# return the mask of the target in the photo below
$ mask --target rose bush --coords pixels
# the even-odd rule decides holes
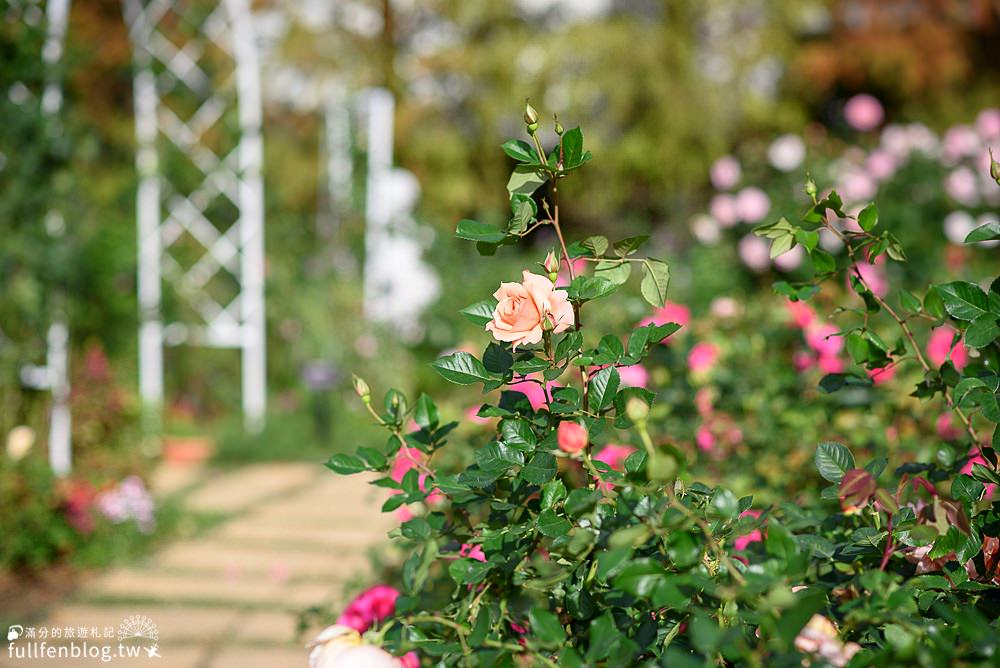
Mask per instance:
[[[356,393],[389,436],[384,448],[365,446],[352,455],[333,455],[327,466],[341,475],[374,471],[376,485],[393,491],[383,510],[409,509],[409,516],[393,534],[407,552],[389,613],[366,616],[365,646],[382,647],[397,662],[467,666],[782,665],[974,665],[992,661],[998,649],[1000,505],[991,498],[997,475],[1000,280],[988,285],[960,281],[900,292],[876,281],[874,268],[905,261],[903,246],[893,233],[880,227],[874,203],[849,216],[835,191],[821,198],[808,182],[809,208],[795,223],[786,218],[756,228],[775,256],[796,246],[812,260],[813,273],[797,282],[779,281],[781,335],[741,349],[742,341],[700,326],[682,306],[666,303],[670,272],[665,262],[637,255],[647,238],[567,240],[558,205],[562,181],[590,160],[581,130],[556,128],[556,145],[544,151],[537,113],[529,105],[524,116],[530,141],[510,140],[502,148],[517,164],[508,183],[512,215],[506,228],[462,220],[456,232],[488,256],[544,227],[554,231],[559,250],[543,262],[546,278],[525,270],[522,283],[503,283],[493,298],[462,309],[463,316],[493,337],[480,357],[461,349],[432,363],[442,378],[459,385],[481,385],[488,398],[474,414],[490,431],[467,453],[448,446],[458,424],[443,420],[436,403],[423,393],[413,402],[391,389],[377,409],[367,383],[356,378]],[[727,370],[753,364],[770,344],[787,348],[793,385],[775,393],[791,420],[776,451],[812,461],[826,487],[813,494],[807,477],[784,488],[768,486],[768,471],[738,479],[740,494],[733,491],[719,443],[735,450],[751,438],[724,406],[735,399],[717,388],[740,386]],[[813,413],[794,419],[804,382],[817,382],[824,396],[875,396],[910,376],[917,369],[916,395],[946,417],[947,437],[925,461],[874,440],[851,441],[852,429],[839,428],[849,447],[825,438],[818,446],[803,440]],[[590,322],[601,322],[600,300],[624,289],[637,267],[640,292],[656,311],[623,336],[591,333]],[[673,406],[690,406],[687,443],[671,429]],[[1000,237],[996,223],[972,231],[970,243]],[[820,232],[835,235],[844,251],[835,256],[819,244]],[[896,413],[863,409],[887,432]],[[743,216],[762,218],[760,197],[749,195]],[[721,303],[713,317],[725,322],[741,305]],[[910,425],[931,435],[945,430],[934,419]],[[324,632],[317,647],[344,635],[340,627]],[[959,342],[968,347],[961,370],[956,363]],[[554,288],[561,269],[567,277],[565,291]],[[685,338],[692,329],[707,340]]]

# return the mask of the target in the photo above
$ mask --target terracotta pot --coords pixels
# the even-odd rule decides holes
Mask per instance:
[[[164,461],[174,464],[192,465],[204,462],[211,457],[215,450],[215,442],[211,437],[203,436],[164,436],[162,444],[162,454]]]

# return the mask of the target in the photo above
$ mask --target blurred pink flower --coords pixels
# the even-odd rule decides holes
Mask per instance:
[[[742,175],[741,165],[737,159],[730,155],[718,158],[712,165],[710,171],[710,180],[715,188],[721,190],[728,190],[734,187],[739,181]]]
[[[699,414],[703,417],[709,417],[713,412],[713,390],[707,387],[704,387],[697,390],[694,402]]]
[[[478,416],[479,406],[473,406],[466,409],[465,414],[467,420],[476,424],[483,425],[489,424],[492,422],[492,418],[486,418]]]
[[[710,200],[709,207],[709,214],[713,218],[723,227],[731,227],[737,223],[739,219],[737,208],[737,201],[734,196],[727,194],[717,194]]]
[[[708,342],[698,342],[693,346],[688,355],[687,359],[687,363],[689,371],[696,374],[709,372],[714,366],[718,359],[720,352],[717,346]]]
[[[975,218],[969,213],[963,210],[958,210],[950,213],[945,217],[942,225],[946,237],[951,244],[962,246],[967,235],[977,226]]]
[[[738,247],[738,252],[739,256],[746,266],[752,271],[756,273],[761,273],[767,270],[770,265],[770,256],[769,243],[753,234],[747,234],[740,241]]]
[[[952,346],[955,331],[949,327],[943,326],[933,330],[928,340],[927,347],[927,355],[933,365],[939,367],[950,359],[956,369],[961,370],[968,364],[968,355],[965,345],[960,341]]]
[[[791,249],[774,258],[773,262],[776,267],[783,271],[792,271],[800,266],[805,257],[805,252],[802,246],[796,245]]]
[[[818,359],[818,367],[825,373],[842,373],[846,367],[845,363],[840,357],[833,355],[820,355]]]
[[[558,274],[557,279],[554,285],[556,288],[567,287],[570,283],[569,274],[567,270],[565,261],[560,263],[561,268]],[[578,258],[572,261],[574,276],[579,276],[584,273],[587,264],[585,260]]]
[[[829,323],[816,324],[807,328],[805,334],[806,343],[821,356],[834,356],[840,353],[844,345],[843,337],[839,336],[839,329],[835,326]]]
[[[954,416],[949,410],[939,415],[935,423],[935,431],[940,438],[947,440],[956,440],[961,437],[962,433],[960,427],[956,423]]]
[[[876,386],[877,385],[887,382],[895,376],[895,366],[888,366],[880,368],[866,370],[867,374]]]
[[[858,261],[857,268],[862,278],[874,294],[880,297],[884,297],[888,290],[888,282],[886,278],[880,262],[877,264],[873,264],[866,261]]]
[[[649,373],[640,363],[634,365],[619,367],[618,370],[622,387],[636,387],[643,388],[647,387],[649,379]]]
[[[979,193],[977,181],[975,173],[967,167],[962,166],[949,173],[945,179],[944,186],[945,190],[949,197],[962,204],[969,206],[977,204],[979,200]]]
[[[482,562],[486,562],[487,560],[482,548],[481,545],[462,544],[459,552],[460,556]]]
[[[762,541],[763,537],[760,529],[755,529],[747,534],[736,537],[734,541],[734,549],[739,551],[745,550],[749,544]],[[749,509],[740,514],[740,517],[750,516],[756,518],[760,517],[762,511]]]
[[[947,130],[943,138],[942,147],[942,154],[945,161],[950,164],[954,164],[963,158],[974,154],[981,145],[981,139],[970,125],[955,125]]]
[[[884,110],[881,103],[874,97],[868,94],[858,94],[849,99],[844,108],[844,116],[849,125],[860,131],[868,131],[877,127],[882,121],[884,117]]]
[[[793,365],[796,370],[800,372],[804,371],[812,367],[817,363],[817,359],[813,354],[806,351],[796,351],[793,356]]]
[[[770,200],[766,193],[759,188],[751,186],[743,189],[737,194],[735,205],[737,218],[747,223],[755,223],[760,221],[766,217],[770,210],[771,204]]]
[[[816,315],[813,309],[808,303],[800,301],[795,302],[788,300],[786,302],[786,308],[793,325],[801,329],[805,329],[814,323],[816,319]]]
[[[650,324],[663,325],[670,323],[675,323],[685,327],[690,323],[691,318],[690,309],[686,306],[668,301],[663,307],[656,309],[652,315],[645,318],[638,323],[638,326],[645,326]],[[663,342],[669,343],[672,337],[667,337]]]
[[[401,668],[420,668],[420,660],[418,655],[415,651],[411,651],[399,659]]]
[[[376,585],[361,593],[351,601],[337,620],[336,624],[352,628],[361,633],[365,632],[375,624],[387,618],[395,612],[395,603],[400,594],[396,589],[387,585]]]
[[[981,111],[978,115],[975,124],[980,136],[983,140],[990,141],[1000,139],[1000,109],[992,108]]]
[[[696,443],[699,449],[706,452],[713,450],[716,442],[715,437],[707,423],[702,423],[696,433]]]
[[[636,448],[630,446],[617,444],[607,444],[598,453],[594,455],[593,459],[604,463],[613,469],[620,471],[624,469],[624,462],[630,455],[636,451]]]
[[[869,176],[877,181],[883,181],[889,179],[894,175],[898,165],[897,159],[888,151],[884,149],[875,149],[868,157],[866,161],[866,169]]]
[[[978,464],[990,468],[990,466],[977,448],[973,447],[969,452],[970,459],[964,464],[960,472],[964,474],[971,475],[973,471],[974,465]],[[985,491],[985,497],[988,498],[992,496],[998,485],[991,483],[987,483]]]
[[[839,193],[843,198],[845,202],[863,202],[873,199],[877,191],[878,186],[874,179],[864,171],[852,169],[841,176],[837,189]]]
[[[509,386],[510,390],[522,393],[528,398],[533,410],[537,411],[548,403],[548,398],[545,390],[540,383],[533,380],[523,380]],[[559,386],[553,381],[549,381],[545,385],[549,392],[553,389]],[[531,378],[537,377],[537,375],[532,375]]]
[[[802,138],[794,134],[785,134],[776,138],[768,148],[768,160],[774,167],[784,172],[790,172],[801,166],[806,154],[806,147]]]

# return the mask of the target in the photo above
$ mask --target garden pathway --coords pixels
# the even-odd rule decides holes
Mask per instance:
[[[156,488],[179,488],[188,510],[224,519],[192,537],[173,542],[147,558],[98,576],[36,626],[117,628],[124,617],[143,614],[158,626],[161,662],[154,658],[116,659],[110,663],[80,659],[9,660],[6,650],[0,654],[0,666],[136,666],[172,668],[292,668],[306,666],[307,654],[296,634],[297,613],[316,604],[334,610],[370,571],[369,553],[387,543],[386,534],[393,526],[392,517],[378,511],[385,494],[361,476],[339,477],[318,465],[302,463],[268,463],[202,475],[194,482],[175,471],[164,471]]]

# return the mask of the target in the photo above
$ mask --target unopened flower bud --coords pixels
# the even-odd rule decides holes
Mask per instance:
[[[645,401],[637,397],[631,397],[626,404],[626,415],[632,422],[639,423],[644,421],[647,417],[649,413],[649,407]]]
[[[526,99],[525,105],[524,120],[530,134],[533,134],[537,131],[539,118],[538,113],[530,104]]]
[[[587,446],[589,441],[588,430],[582,425],[573,421],[562,421],[557,428],[557,439],[558,447],[563,451],[572,454],[579,452]]]
[[[564,128],[556,116],[554,116],[555,127],[555,131],[557,135],[562,136],[564,132]]]
[[[995,181],[1000,186],[1000,162],[998,162],[994,159],[991,148],[989,152],[990,158],[990,175]]]
[[[371,402],[371,391],[369,386],[363,379],[356,375],[352,374],[352,381],[355,392],[366,404]]]
[[[811,177],[807,177],[804,190],[807,195],[811,198],[815,198],[817,194],[817,187],[815,181]]]
[[[557,280],[559,268],[559,261],[553,251],[549,251],[542,265],[548,276],[553,283]]]

